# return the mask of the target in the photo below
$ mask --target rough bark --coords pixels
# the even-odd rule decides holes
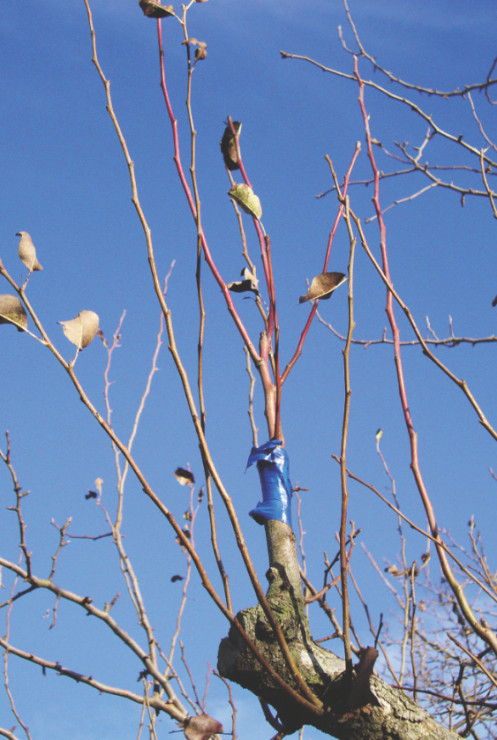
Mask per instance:
[[[372,670],[375,654],[372,648],[366,650],[351,675],[347,675],[344,661],[313,642],[305,614],[294,536],[290,527],[282,522],[270,521],[266,525],[270,565],[267,575],[269,583],[267,597],[274,613],[280,623],[293,656],[308,686],[323,703],[323,711],[314,713],[303,707],[269,676],[247,645],[236,628],[232,627],[227,638],[223,639],[219,647],[218,668],[222,675],[246,688],[275,709],[280,726],[289,735],[308,723],[333,737],[350,740],[382,740],[386,738],[394,740],[454,740],[460,736],[443,727],[401,691],[386,684]],[[262,655],[292,688],[297,688],[261,607],[257,606],[239,612],[238,619]]]

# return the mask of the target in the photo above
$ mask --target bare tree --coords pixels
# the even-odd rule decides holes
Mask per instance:
[[[224,165],[244,263],[241,275],[227,281],[221,259],[209,240],[202,204],[202,178],[198,177],[197,126],[194,111],[197,71],[207,62],[207,43],[190,34],[189,23],[199,0],[181,8],[140,0],[136,21],[155,23],[162,102],[170,124],[174,169],[194,226],[194,283],[198,317],[196,366],[192,373],[176,338],[188,334],[182,309],[172,310],[167,296],[176,278],[173,263],[163,269],[125,130],[112,97],[89,1],[84,1],[90,33],[93,65],[103,90],[103,101],[127,167],[132,204],[141,229],[158,315],[155,346],[143,392],[127,436],[114,424],[111,385],[125,320],[124,313],[111,339],[103,333],[95,306],[87,303],[75,316],[59,322],[74,350],[67,360],[42,317],[46,307],[31,298],[35,271],[49,270],[34,233],[20,232],[19,256],[28,273],[20,282],[5,257],[0,264],[6,292],[0,296],[0,323],[17,327],[19,336],[2,326],[5,357],[18,339],[28,339],[65,371],[67,382],[107,441],[115,464],[116,494],[113,503],[100,476],[84,496],[105,526],[96,536],[74,530],[72,520],[50,522],[58,536],[46,574],[30,540],[31,513],[16,456],[17,442],[7,431],[0,455],[10,490],[2,484],[6,538],[2,545],[4,633],[0,639],[4,658],[4,690],[13,718],[1,721],[0,736],[33,738],[13,683],[21,661],[106,695],[140,706],[137,736],[159,737],[163,717],[173,719],[188,740],[204,740],[228,732],[209,706],[210,668],[202,697],[187,653],[205,641],[205,627],[182,638],[186,608],[201,583],[213,614],[220,614],[230,632],[211,652],[232,718],[231,734],[236,738],[236,694],[230,682],[243,686],[258,698],[271,735],[279,739],[310,726],[336,738],[495,738],[497,634],[495,630],[496,578],[473,517],[468,526],[468,548],[456,541],[437,516],[423,467],[406,374],[406,352],[417,352],[427,372],[437,374],[493,442],[497,432],[476,392],[439,350],[494,346],[495,336],[459,336],[450,323],[448,335],[440,337],[429,323],[423,328],[396,283],[387,213],[445,189],[453,204],[482,201],[490,219],[497,218],[497,192],[493,190],[497,153],[484,119],[493,105],[494,63],[482,81],[445,92],[408,82],[386,70],[363,44],[345,0],[347,30],[340,30],[345,69],[332,69],[323,61],[282,49],[279,64],[304,64],[354,88],[364,143],[340,142],[349,152],[347,165],[341,173],[327,154],[330,188],[320,194],[334,213],[319,269],[299,299],[306,314],[293,349],[280,342],[286,317],[279,307],[271,237],[263,223],[264,204],[250,178],[250,165],[242,157],[242,124],[229,114],[220,132],[219,168]],[[319,586],[311,575],[305,543],[305,487],[290,484],[284,413],[290,379],[313,330],[330,341],[343,362],[343,383],[333,422],[341,431],[340,449],[332,456],[341,484],[340,512],[336,525],[336,550],[315,567],[323,575]],[[263,500],[249,512],[266,534],[268,589],[261,582],[240,512],[245,514],[222,475],[223,464],[216,435],[207,422],[206,363],[206,297],[224,308],[226,325],[233,326],[244,349],[252,449],[248,463],[258,469]],[[376,451],[383,468],[379,482],[363,474],[350,450],[355,357],[366,364],[383,348],[392,352],[391,403],[399,406],[407,438],[408,461],[425,518],[425,525],[403,505],[377,430]],[[181,521],[175,503],[160,494],[152,459],[148,470],[133,451],[159,366],[159,352],[166,338],[201,456],[202,474],[180,460],[173,475],[190,495]],[[53,633],[60,629],[60,612],[72,607],[105,634],[104,646],[116,640],[130,658],[130,668],[104,679],[75,665],[67,665],[48,649],[18,639],[17,621],[37,603],[45,604]],[[398,537],[398,560],[379,564],[374,543],[361,541],[361,523],[350,520],[350,486],[381,502],[391,541]],[[134,549],[149,547],[150,531],[129,533],[124,523],[130,478],[150,505],[151,521],[167,522],[169,536],[156,544],[161,562],[142,575]],[[356,270],[359,252],[380,287],[388,324],[381,336],[363,337],[356,335]],[[97,577],[85,578],[66,566],[67,552],[77,541],[88,550],[104,542],[112,552],[126,592],[103,593]],[[146,597],[166,559],[181,565],[167,577],[182,590],[169,632]],[[376,105],[394,117],[399,108],[412,116],[415,141],[390,142],[377,138],[370,117]],[[367,556],[377,575],[377,588],[393,597],[398,609],[393,619],[373,613],[356,558],[358,549]],[[91,398],[81,365],[99,342],[105,355],[103,408]],[[331,298],[336,290],[347,296],[346,332],[341,332],[319,313],[320,302]],[[186,71],[187,132],[180,129],[168,79]],[[229,528],[244,569],[245,608],[233,594],[232,553],[225,540]],[[349,240],[347,272],[330,269],[338,230]],[[173,24],[181,29],[184,62],[166,52],[164,39]],[[469,118],[468,131],[443,123],[445,104],[459,106]],[[313,608],[330,632],[316,639]],[[421,556],[411,559],[407,532],[412,532]],[[261,407],[266,421],[262,444],[256,422]],[[144,116],[144,136],[162,137]],[[291,521],[292,495],[298,502],[297,521]],[[253,314],[246,319],[242,301],[248,297]],[[222,410],[229,436],[231,409]],[[207,506],[208,517],[199,524],[198,515]],[[224,357],[216,358],[222,381]],[[129,681],[134,669],[140,688]],[[333,651],[321,644],[334,638]],[[316,414],[322,397],[316,388]]]

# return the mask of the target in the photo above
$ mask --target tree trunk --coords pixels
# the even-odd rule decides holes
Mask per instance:
[[[220,674],[248,689],[276,710],[277,717],[273,725],[289,735],[308,723],[333,737],[350,740],[423,740],[454,740],[460,736],[437,723],[402,691],[386,684],[372,670],[377,652],[372,648],[365,649],[352,674],[348,676],[345,669],[345,661],[314,643],[311,638],[305,611],[294,536],[290,527],[282,522],[271,520],[265,524],[270,564],[267,576],[269,583],[267,597],[273,612],[281,626],[293,657],[308,686],[323,703],[323,709],[312,712],[292,698],[285,689],[271,678],[249,648],[235,627],[231,628],[228,637],[223,639],[219,647],[218,666]],[[259,605],[239,612],[237,618],[261,654],[293,689],[297,691],[297,685],[290,672],[262,608]]]

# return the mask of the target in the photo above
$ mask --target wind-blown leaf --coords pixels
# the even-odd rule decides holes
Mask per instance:
[[[237,203],[245,212],[259,220],[262,215],[262,210],[260,200],[257,195],[255,195],[252,188],[244,183],[237,183],[228,193],[229,196],[234,199]]]
[[[250,291],[258,293],[258,280],[248,267],[245,267],[241,272],[242,280],[238,281],[234,281],[228,284],[227,287],[230,291],[235,292],[245,292]]]
[[[208,740],[214,734],[223,732],[223,725],[218,721],[205,714],[189,717],[178,726],[184,727],[184,735],[187,740]]]
[[[27,329],[28,321],[24,307],[18,297],[12,295],[6,294],[4,295],[0,295],[0,324],[10,323],[16,325],[19,332]]]
[[[161,18],[169,16],[174,15],[174,8],[172,5],[164,6],[160,5],[160,3],[153,2],[152,0],[139,0],[139,4],[145,16],[152,18]]]
[[[327,272],[314,277],[306,295],[300,296],[299,303],[319,298],[322,300],[329,299],[333,291],[346,280],[346,276],[342,273],[338,272]]]
[[[64,333],[68,340],[80,349],[87,347],[93,340],[98,329],[99,321],[99,317],[94,311],[83,310],[72,320],[58,322],[63,328]]]
[[[190,471],[181,467],[179,467],[175,470],[174,474],[178,481],[182,485],[193,485],[195,481],[193,473]]]
[[[37,259],[35,246],[29,233],[25,231],[21,231],[15,234],[21,237],[19,244],[18,251],[20,259],[30,272],[43,270],[42,266]]]
[[[235,140],[230,125],[227,123],[220,145],[225,165],[231,171],[236,170],[240,168],[238,160],[237,150]],[[238,121],[233,121],[233,128],[238,136],[239,137],[241,131],[242,123]]]
[[[194,58],[195,62],[202,60],[206,58],[207,54],[206,46],[207,46],[206,42],[199,41],[195,37],[191,37],[181,43],[184,45],[188,45],[189,44],[196,47],[195,52]]]

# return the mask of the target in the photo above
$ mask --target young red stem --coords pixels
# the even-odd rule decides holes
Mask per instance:
[[[291,359],[288,363],[281,377],[281,384],[282,386],[290,372],[297,361],[301,354],[304,343],[318,307],[318,302],[316,299],[313,303],[307,320],[302,332],[296,349]],[[333,240],[335,235],[344,210],[343,202],[341,202],[329,237],[323,267],[323,272],[327,271]],[[356,144],[356,147],[344,180],[342,191],[339,195],[341,201],[345,199],[352,171],[360,151],[360,144]]]
[[[172,128],[174,148],[174,160],[193,218],[197,219],[197,210],[191,190],[186,179],[181,161],[177,123],[168,94],[165,71],[161,24],[158,20],[158,39],[160,59],[160,65],[161,87]],[[199,224],[198,229],[204,255],[210,269],[221,289],[227,305],[228,310],[232,317],[251,356],[255,364],[260,360],[259,355],[246,330],[234,306],[230,293],[213,260],[202,226]]]
[[[279,326],[277,316],[275,290],[270,247],[270,238],[264,234],[260,222],[254,218],[254,224],[259,240],[262,261],[269,299],[269,312],[266,333],[267,341],[261,342],[260,347],[261,357],[265,365],[265,373],[260,371],[265,393],[266,415],[270,437],[282,439],[282,435],[280,415],[281,393],[281,380],[279,372]],[[246,184],[251,187],[242,159],[239,143],[239,137],[235,129],[230,115],[227,121],[235,141],[237,160],[242,176]],[[269,355],[274,337],[274,383],[269,372],[270,365]]]
[[[435,546],[442,571],[465,617],[472,628],[491,648],[497,655],[497,635],[485,624],[481,624],[476,618],[467,600],[462,587],[454,575],[443,547],[432,503],[426,489],[420,468],[418,453],[417,436],[412,420],[409,409],[401,356],[400,335],[393,308],[393,296],[391,290],[387,290],[386,310],[393,336],[395,361],[400,399],[410,442],[411,458],[411,468],[427,517],[429,526],[435,542]],[[364,84],[359,74],[357,57],[354,57],[354,72],[359,88],[359,102],[363,118],[366,136],[368,153],[374,176],[374,191],[373,202],[377,216],[380,230],[380,246],[382,257],[384,275],[390,284],[392,283],[389,271],[388,257],[386,243],[386,229],[380,204],[379,193],[380,174],[376,164],[372,148],[369,121],[364,102]]]

